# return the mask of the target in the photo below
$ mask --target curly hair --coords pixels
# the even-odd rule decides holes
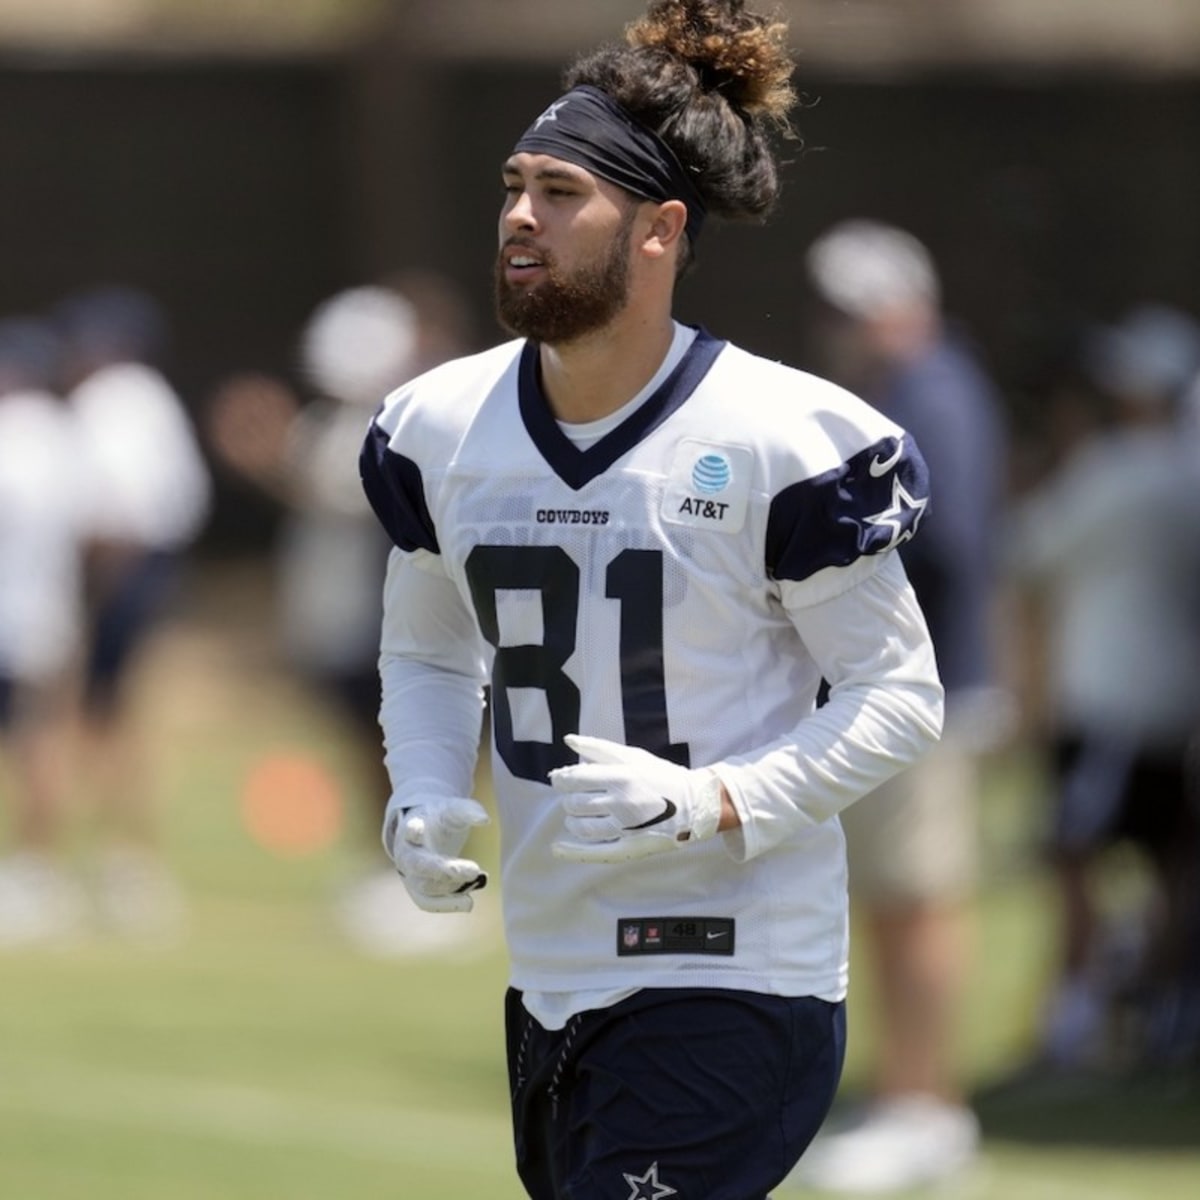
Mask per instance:
[[[624,43],[609,44],[578,59],[564,74],[567,88],[589,83],[608,93],[637,120],[655,132],[675,153],[713,214],[731,220],[761,220],[773,209],[779,190],[777,167],[769,136],[772,131],[790,134],[788,114],[796,99],[791,80],[795,65],[787,43],[787,24],[782,20],[747,11],[744,0],[653,0],[645,15],[626,26]]]

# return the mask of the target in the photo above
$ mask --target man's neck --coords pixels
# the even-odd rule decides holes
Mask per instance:
[[[584,423],[602,419],[625,405],[651,380],[669,351],[675,332],[670,313],[650,321],[626,312],[603,329],[573,341],[556,345],[542,344],[540,348],[542,387],[554,416],[563,422]]]

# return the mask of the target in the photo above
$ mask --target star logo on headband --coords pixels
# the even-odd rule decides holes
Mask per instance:
[[[552,103],[536,120],[534,128],[538,130],[544,122],[556,121],[558,112],[563,107],[567,104],[568,98],[563,98]]]

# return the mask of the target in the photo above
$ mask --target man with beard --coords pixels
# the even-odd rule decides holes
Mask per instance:
[[[834,385],[761,359],[671,318],[674,289],[708,214],[760,219],[774,204],[778,179],[767,135],[793,102],[785,26],[749,12],[739,0],[656,0],[619,45],[583,57],[504,162],[496,285],[497,315],[517,340],[438,368],[391,394],[371,426],[361,459],[365,490],[393,543],[384,599],[381,721],[392,788],[383,841],[417,904],[431,911],[467,913],[487,874],[463,851],[487,811],[471,798],[485,682],[490,684],[493,785],[502,834],[503,917],[512,969],[506,1009],[517,1168],[531,1197],[762,1197],[788,1173],[826,1116],[842,1069],[847,974],[846,866],[838,812],[924,752],[940,734],[942,693],[924,620],[895,549],[915,535],[928,502],[924,461],[901,427]]]

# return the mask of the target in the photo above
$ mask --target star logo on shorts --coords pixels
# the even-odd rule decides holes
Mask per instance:
[[[865,518],[867,523],[890,531],[890,538],[882,550],[890,550],[911,539],[915,534],[928,504],[928,499],[912,497],[902,485],[898,477],[893,477],[891,506],[876,514]]]
[[[678,1195],[677,1190],[662,1183],[658,1176],[658,1162],[653,1162],[644,1176],[636,1176],[624,1172],[624,1179],[631,1189],[627,1200],[664,1200],[668,1197]]]
[[[563,98],[552,103],[536,120],[534,128],[538,129],[544,122],[557,121],[557,115],[560,109],[566,105],[567,99]]]

